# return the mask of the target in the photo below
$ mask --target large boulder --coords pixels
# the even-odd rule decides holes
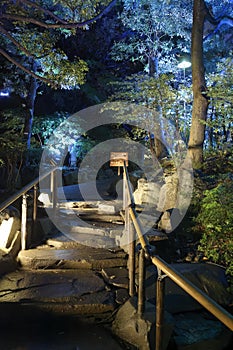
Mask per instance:
[[[171,265],[174,269],[180,273],[197,287],[204,292],[217,303],[224,306],[230,306],[233,302],[233,295],[228,292],[228,283],[225,269],[215,264],[203,263],[176,263]],[[165,307],[168,312],[175,314],[192,311],[197,311],[202,309],[202,306],[190,296],[180,287],[174,282],[170,278],[166,278],[165,283]],[[157,277],[157,269],[154,265],[147,267],[146,294],[147,299],[151,301],[155,299],[155,284]]]
[[[206,313],[191,313],[174,315],[175,322],[174,333],[174,339],[176,346],[176,350],[219,350],[226,349],[229,345],[231,341],[232,337],[232,332],[225,327],[221,322],[213,318]]]
[[[165,177],[165,183],[161,188],[159,195],[159,200],[157,204],[157,210],[163,212],[172,208],[176,208],[177,206],[177,198],[178,190],[179,180],[176,174],[175,174]]]
[[[117,313],[114,321],[112,325],[112,329],[113,333],[123,340],[141,350],[149,350],[156,347],[154,346],[155,340],[155,327],[156,317],[155,306],[147,302],[145,304],[145,312],[142,318],[137,313],[137,297],[132,297],[124,304],[120,307]],[[165,324],[163,330],[166,335],[163,339],[162,349],[167,349],[174,325],[173,317],[165,311]]]
[[[157,207],[159,199],[160,187],[159,183],[153,182],[148,182],[143,178],[142,178],[138,180],[137,184],[137,188],[134,193],[134,195],[135,203],[139,205],[149,205],[155,208]]]
[[[12,254],[8,254],[3,250],[0,249],[0,276],[13,271],[17,268],[17,263],[13,255]]]

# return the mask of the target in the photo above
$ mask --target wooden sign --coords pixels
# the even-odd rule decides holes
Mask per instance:
[[[124,165],[124,161],[125,162],[127,167],[128,165],[128,152],[111,152],[110,157],[110,166],[121,167],[125,166]]]

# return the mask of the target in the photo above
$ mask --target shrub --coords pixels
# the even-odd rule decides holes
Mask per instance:
[[[199,251],[203,252],[209,260],[224,266],[226,267],[226,273],[233,278],[233,204],[233,181],[229,175],[225,180],[212,189],[204,191],[204,197],[201,203],[201,208],[196,220],[197,223],[203,234],[201,240],[200,239]]]

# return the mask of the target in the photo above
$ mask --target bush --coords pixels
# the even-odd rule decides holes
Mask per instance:
[[[233,181],[229,175],[224,181],[213,188],[204,192],[204,197],[201,203],[201,209],[196,219],[199,228],[203,233],[198,250],[204,253],[209,260],[224,266],[226,267],[226,273],[233,278],[233,204]]]

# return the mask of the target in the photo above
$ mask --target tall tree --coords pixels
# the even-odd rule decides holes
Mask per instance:
[[[24,0],[2,0],[0,7],[0,53],[9,63],[8,69],[15,67],[15,75],[12,79],[16,84],[25,102],[26,109],[24,133],[28,148],[30,147],[31,128],[33,120],[35,99],[39,85],[44,83],[54,88],[72,89],[77,88],[85,82],[85,76],[88,69],[86,62],[77,57],[71,60],[61,48],[59,44],[61,37],[67,37],[75,32],[78,27],[87,30],[91,24],[98,20],[104,15],[108,13],[115,4],[116,0],[111,1],[105,0],[101,1],[97,0],[90,0],[86,1],[78,0],[65,1],[47,0],[36,1]],[[11,84],[8,76],[2,84]]]
[[[189,51],[192,19],[190,15],[191,11],[191,4],[186,5],[184,2],[175,0],[165,2],[161,0],[156,1],[139,0],[141,1],[129,0],[123,0],[123,10],[120,16],[123,26],[123,31],[121,39],[114,46],[112,53],[113,58],[118,61],[127,59],[133,61],[139,61],[143,64],[144,68],[150,78],[158,80],[162,79],[158,82],[157,87],[161,86],[160,91],[162,95],[164,85],[162,73],[170,73],[177,70],[177,59],[176,54],[182,51]],[[150,140],[151,148],[158,159],[167,154],[163,142],[163,128],[158,119],[157,130],[152,131]],[[163,97],[157,97],[157,102],[156,107],[161,120],[164,113]],[[155,91],[159,92],[158,87]]]
[[[189,143],[188,145],[189,155],[191,157],[194,167],[198,167],[202,163],[203,157],[203,145],[205,137],[205,123],[207,115],[208,103],[208,98],[206,92],[206,86],[204,69],[203,54],[203,39],[204,25],[205,19],[207,15],[207,9],[205,4],[203,0],[194,0],[193,15],[192,40],[191,50],[192,62],[193,97],[192,123],[191,125]]]
[[[191,47],[192,65],[193,95],[192,123],[191,124],[189,141],[188,146],[188,152],[193,164],[194,168],[199,168],[203,161],[203,146],[205,138],[205,128],[209,101],[205,77],[204,54],[203,46],[204,34],[204,24],[208,22],[213,25],[212,30],[208,35],[210,35],[220,28],[221,24],[226,22],[226,18],[230,19],[225,13],[227,9],[226,5],[230,1],[225,1],[224,7],[219,16],[215,18],[204,0],[194,0],[193,11],[192,41]]]

